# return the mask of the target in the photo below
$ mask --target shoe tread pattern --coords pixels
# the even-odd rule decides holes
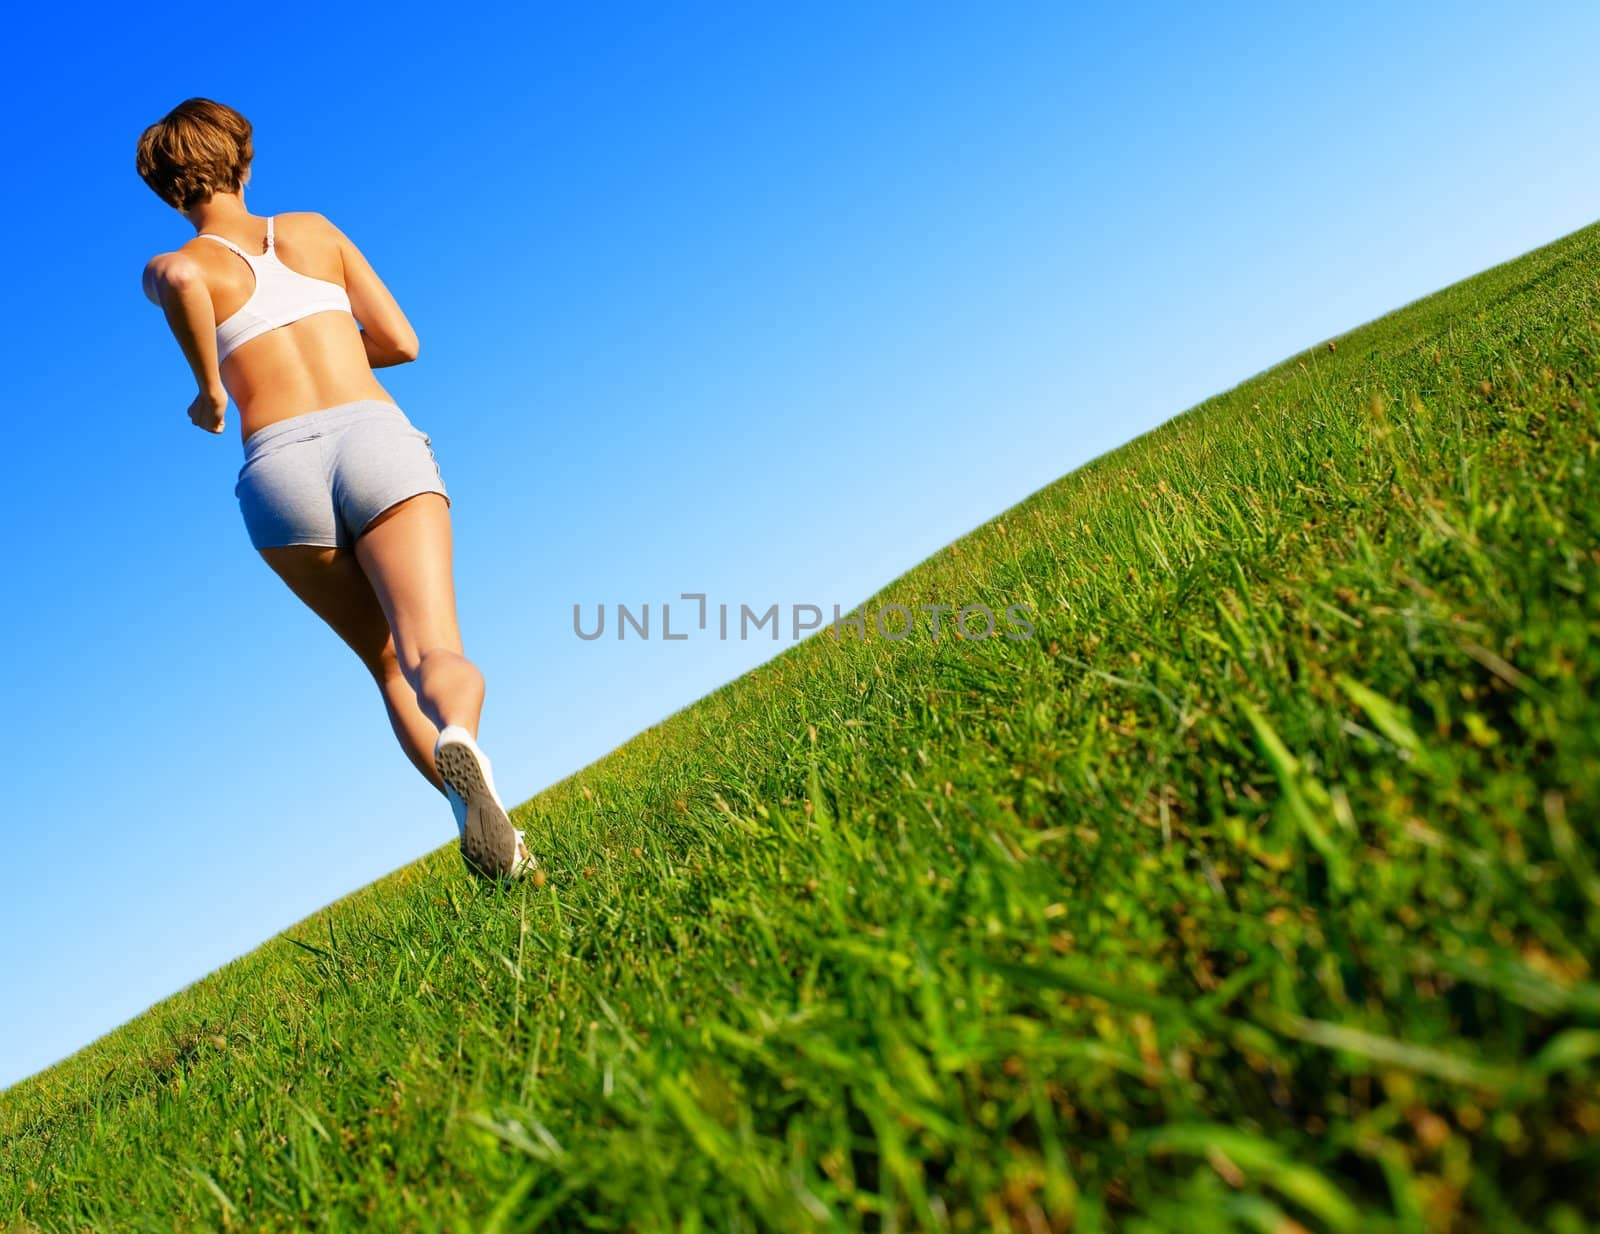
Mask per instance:
[[[467,803],[466,819],[461,838],[461,849],[470,866],[490,877],[509,875],[516,866],[519,846],[512,822],[489,789],[482,765],[470,747],[458,742],[445,742],[436,752],[436,764],[441,776]]]

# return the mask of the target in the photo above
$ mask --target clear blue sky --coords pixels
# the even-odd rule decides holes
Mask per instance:
[[[383,379],[433,445],[454,498],[464,635],[491,682],[482,735],[508,799],[522,800],[775,651],[771,642],[581,642],[571,634],[571,604],[659,603],[687,590],[750,605],[851,602],[1041,485],[1288,354],[1600,216],[1600,167],[1594,156],[1600,10],[1572,5],[1395,7],[951,5],[348,8],[207,6],[101,15],[37,5],[11,18],[0,95],[7,122],[3,305],[6,714],[11,785],[0,901],[0,1085],[44,1066],[336,897],[455,837],[449,808],[406,764],[361,667],[252,554],[231,489],[241,457],[235,414],[220,441],[189,426],[187,369],[138,285],[143,261],[191,234],[133,173],[136,135],[183,97],[210,94],[242,109],[257,125],[254,211],[322,210],[364,247],[420,330],[422,360]]]

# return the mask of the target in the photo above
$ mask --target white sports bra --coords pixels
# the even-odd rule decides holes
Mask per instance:
[[[347,291],[340,285],[305,275],[291,269],[280,260],[275,252],[273,218],[267,220],[266,253],[252,256],[226,238],[210,233],[200,233],[200,238],[209,238],[226,246],[250,265],[255,277],[255,287],[245,303],[215,329],[219,362],[235,349],[262,334],[317,313],[332,311],[352,312]]]

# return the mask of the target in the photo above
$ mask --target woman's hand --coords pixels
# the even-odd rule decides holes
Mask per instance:
[[[224,391],[201,391],[189,406],[188,413],[191,420],[196,426],[214,434],[220,434],[223,430],[228,399]]]

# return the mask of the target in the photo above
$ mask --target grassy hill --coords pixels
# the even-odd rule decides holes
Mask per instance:
[[[0,1099],[0,1218],[20,1229],[950,1231],[1578,1231],[1600,1216],[1600,547],[1600,227],[1593,227],[1313,348],[1062,479],[922,564],[867,603],[1030,603],[1036,636],[945,638],[813,637],[519,808],[549,877],[507,894],[475,886],[448,848],[332,906]]]

